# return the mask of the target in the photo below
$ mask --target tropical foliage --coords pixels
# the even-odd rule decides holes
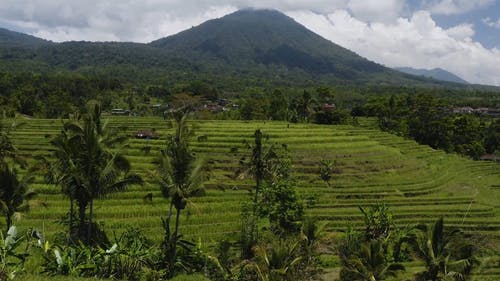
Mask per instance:
[[[70,217],[73,217],[73,200],[78,204],[78,220],[79,224],[76,234],[76,238],[81,239],[85,238],[85,243],[99,243],[99,232],[94,225],[93,218],[93,206],[94,200],[102,197],[110,193],[122,190],[128,185],[142,182],[137,175],[129,173],[130,169],[130,164],[127,159],[120,154],[119,150],[126,138],[116,134],[107,128],[107,122],[102,123],[100,105],[90,102],[87,113],[82,118],[83,123],[78,119],[65,123],[63,131],[54,141],[56,161],[54,168],[56,181],[60,184],[65,194],[70,198],[71,204]],[[115,148],[114,153],[110,148]]]
[[[16,171],[16,170],[10,167],[5,163],[0,163],[0,210],[6,219],[6,231],[12,226],[14,216],[27,211],[30,209],[29,201],[36,196],[36,192],[32,189],[29,188],[29,184],[33,181],[33,176],[25,175],[20,180]]]
[[[449,228],[445,228],[444,224],[444,220],[441,218],[431,225],[420,225],[412,241],[412,244],[415,255],[424,262],[426,270],[416,275],[416,281],[430,280],[434,281],[445,280],[466,280],[470,274],[473,267],[477,265],[478,261],[477,257],[478,251],[477,247],[473,244],[463,235],[459,229]]]
[[[166,148],[161,151],[161,156],[158,162],[158,180],[162,194],[165,198],[169,199],[168,215],[163,221],[165,236],[163,243],[163,247],[164,261],[168,269],[168,274],[170,277],[174,274],[177,261],[177,254],[178,242],[180,237],[179,233],[180,217],[181,213],[187,206],[191,197],[202,195],[204,190],[203,185],[204,178],[203,167],[201,160],[195,158],[189,148],[189,137],[193,136],[193,131],[188,124],[189,109],[187,108],[174,113],[174,134],[168,138]],[[171,220],[173,213],[173,208],[175,208],[175,223],[173,233],[171,231]]]
[[[358,252],[345,262],[341,275],[342,280],[350,280],[369,281],[384,280],[388,277],[393,276],[397,276],[398,272],[404,270],[404,266],[400,264],[390,262],[388,258],[383,240],[375,239],[377,240],[372,240],[362,243]]]
[[[0,231],[0,280],[10,280],[15,278],[24,272],[24,267],[26,260],[29,256],[30,253],[32,233],[28,231],[25,235],[19,236],[17,226],[11,226],[6,233],[6,236]]]

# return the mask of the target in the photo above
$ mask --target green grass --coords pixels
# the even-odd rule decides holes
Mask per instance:
[[[251,179],[235,179],[233,175],[242,157],[248,158],[249,152],[245,149],[244,140],[251,141],[255,129],[260,128],[271,138],[268,142],[286,144],[291,153],[294,171],[294,181],[300,194],[307,195],[316,194],[317,204],[307,211],[307,215],[315,215],[328,222],[328,230],[337,232],[345,230],[348,226],[361,227],[362,218],[357,206],[368,206],[385,202],[392,212],[397,223],[401,225],[420,222],[431,222],[441,216],[451,225],[462,227],[467,232],[481,233],[493,239],[493,245],[499,254],[500,222],[500,164],[474,161],[417,144],[413,141],[379,131],[371,127],[373,122],[362,120],[366,127],[341,126],[326,126],[307,124],[288,124],[283,122],[201,121],[196,123],[196,134],[191,143],[192,148],[211,170],[206,196],[193,199],[188,209],[181,217],[181,233],[187,238],[196,239],[201,238],[204,243],[211,243],[233,235],[239,230],[240,203],[249,199],[248,191],[254,185]],[[148,236],[158,241],[162,238],[160,217],[167,214],[167,201],[163,199],[157,186],[148,180],[158,152],[165,144],[165,137],[171,130],[167,129],[166,122],[158,118],[113,117],[110,121],[111,127],[120,128],[131,137],[137,129],[156,128],[161,136],[160,140],[140,140],[131,138],[128,147],[123,150],[132,162],[132,169],[144,177],[147,183],[129,187],[126,191],[111,195],[95,202],[95,214],[98,221],[104,221],[108,233],[124,231],[128,225],[141,227]],[[24,229],[33,226],[47,233],[49,237],[63,228],[55,222],[68,211],[69,201],[60,194],[60,188],[45,183],[41,174],[32,186],[40,193],[39,199],[45,201],[47,208],[35,208],[15,223]],[[61,120],[26,119],[24,125],[13,134],[13,138],[22,155],[27,156],[30,163],[35,163],[28,158],[35,155],[49,156],[52,149],[50,141],[60,130]],[[329,188],[318,176],[319,162],[323,159],[336,160],[342,173],[335,175]],[[146,203],[141,199],[148,193],[153,193],[153,204]],[[498,267],[486,272],[500,278]],[[196,141],[198,135],[205,135],[208,141],[202,142]],[[145,154],[144,147],[151,147],[150,152]]]

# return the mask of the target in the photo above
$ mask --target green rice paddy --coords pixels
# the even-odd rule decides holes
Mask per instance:
[[[370,126],[328,126],[308,124],[290,124],[283,122],[245,121],[196,121],[196,134],[191,143],[191,148],[210,168],[210,178],[206,183],[206,196],[193,199],[188,211],[184,212],[180,231],[185,238],[200,239],[205,243],[212,243],[221,239],[234,237],[239,231],[241,203],[248,200],[253,184],[251,179],[236,179],[234,174],[242,157],[248,156],[249,152],[245,147],[244,140],[251,141],[255,129],[262,129],[270,143],[286,144],[292,157],[293,167],[293,181],[304,198],[314,197],[316,203],[306,212],[327,222],[327,229],[333,232],[341,232],[350,226],[355,228],[362,227],[363,222],[358,206],[368,206],[379,203],[388,205],[397,223],[403,225],[421,222],[431,222],[442,216],[446,224],[460,227],[467,232],[485,234],[499,254],[500,226],[500,164],[491,162],[480,162],[435,150],[406,139],[380,131]],[[153,162],[160,149],[165,146],[165,137],[169,132],[165,121],[159,118],[111,117],[110,126],[122,128],[131,137],[127,147],[122,150],[132,163],[133,171],[143,176],[146,181],[143,185],[130,186],[125,192],[113,194],[95,203],[96,220],[104,222],[107,233],[124,231],[128,225],[140,227],[146,235],[158,241],[162,238],[161,217],[167,215],[167,201],[161,197],[159,189],[150,179],[150,171],[155,168]],[[56,222],[67,213],[69,206],[68,199],[61,195],[59,187],[45,183],[42,176],[38,176],[32,187],[39,192],[38,199],[46,202],[46,207],[39,207],[22,216],[16,224],[22,227],[37,227],[50,237],[64,228]],[[27,119],[24,126],[15,131],[12,137],[21,154],[31,157],[38,155],[50,156],[52,148],[49,141],[61,130],[62,120]],[[323,159],[335,160],[342,173],[334,175],[329,188],[319,177],[319,162]],[[478,280],[500,280],[500,258],[494,257],[490,266],[484,269]],[[134,131],[153,128],[158,131],[161,138],[157,140],[133,139]],[[149,193],[153,194],[152,204],[142,199]],[[206,136],[206,141],[197,141],[200,135]],[[361,123],[370,124],[370,119]]]

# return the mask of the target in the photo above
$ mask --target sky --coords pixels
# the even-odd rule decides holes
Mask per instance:
[[[322,36],[371,60],[389,67],[409,67],[429,69],[440,67],[451,72],[472,83],[500,86],[500,0],[254,0],[117,0],[0,0],[0,27],[29,34],[57,42],[74,40],[97,41],[120,41],[147,42],[179,32],[213,18],[218,18],[242,8],[266,8],[280,10],[303,25]]]

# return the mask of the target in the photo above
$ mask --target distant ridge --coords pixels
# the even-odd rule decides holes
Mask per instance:
[[[409,67],[398,67],[400,68],[395,68],[396,70],[409,74],[433,78],[439,80],[457,83],[465,84],[469,84],[468,82],[456,75],[443,69],[439,68],[435,68],[430,70],[424,69],[417,69]]]
[[[0,27],[0,46],[8,46],[12,47],[16,46],[33,47],[38,47],[44,45],[51,44],[52,42],[33,36],[22,33],[17,32],[6,29]]]

